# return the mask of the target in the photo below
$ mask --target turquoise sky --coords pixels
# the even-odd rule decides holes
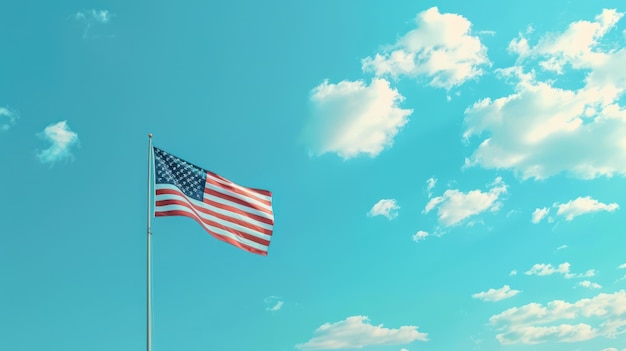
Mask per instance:
[[[153,350],[283,351],[288,350],[447,351],[458,350],[509,351],[626,351],[626,238],[624,232],[626,196],[626,7],[623,1],[318,1],[145,2],[133,1],[3,1],[0,10],[0,350],[128,351],[145,349],[146,194],[149,132],[155,146],[245,186],[272,190],[275,225],[268,257],[251,254],[213,238],[189,217],[160,217],[153,220]]]

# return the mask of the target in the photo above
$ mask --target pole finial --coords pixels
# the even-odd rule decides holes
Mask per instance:
[[[149,133],[148,136],[151,140],[152,137],[152,133]]]

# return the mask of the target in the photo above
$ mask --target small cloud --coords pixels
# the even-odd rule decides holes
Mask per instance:
[[[16,112],[5,107],[0,107],[0,132],[9,130],[16,122],[19,116],[18,116],[17,112]]]
[[[556,267],[550,264],[536,264],[531,267],[532,268],[523,274],[529,275],[546,276],[556,274],[561,274],[566,279],[586,277],[591,277],[595,276],[595,270],[592,269],[585,272],[586,273],[575,274],[570,272],[570,263],[567,262],[560,264]]]
[[[578,286],[579,286],[592,289],[598,289],[602,288],[602,286],[596,283],[591,282],[587,280],[585,280],[580,282],[579,281]]]
[[[420,241],[425,240],[429,235],[429,233],[424,231],[419,230],[417,233],[412,236],[412,240],[416,242],[416,243]]]
[[[532,223],[539,223],[549,212],[549,208],[536,208],[532,215]]]
[[[428,197],[431,198],[432,196],[432,191],[435,186],[437,182],[437,179],[433,177],[431,177],[426,181],[427,185],[427,187]]]
[[[50,147],[37,153],[37,156],[42,163],[48,163],[53,164],[59,161],[74,159],[71,150],[71,149],[79,144],[79,139],[77,133],[71,131],[65,120],[60,122],[47,126],[43,131],[37,134],[41,138],[51,143]]]
[[[100,10],[90,9],[92,10],[80,11],[74,14],[74,19],[81,22],[85,22],[85,29],[83,33],[83,38],[87,38],[90,30],[94,25],[103,25],[109,23],[113,15],[107,10]]]
[[[309,147],[309,153],[313,156],[320,156],[327,153],[334,153],[346,160],[364,154],[374,158],[385,149],[390,148],[396,135],[407,122],[413,110],[398,107],[404,98],[397,90],[390,87],[390,83],[384,79],[373,79],[369,85],[362,81],[342,81],[337,84],[331,84],[326,81],[313,89],[310,98],[312,110],[302,134],[302,139]]]
[[[562,245],[560,246],[555,250],[558,251],[568,248],[568,246],[566,245]]]
[[[358,349],[369,346],[382,345],[397,345],[408,344],[415,341],[428,341],[427,334],[418,331],[418,326],[402,326],[397,329],[384,328],[382,324],[375,326],[371,325],[367,316],[353,316],[339,322],[331,323],[326,323],[319,327],[314,333],[314,337],[305,343],[296,345],[296,349],[303,350]]]
[[[396,218],[398,215],[398,211],[400,207],[394,199],[382,199],[376,203],[368,213],[368,216],[384,216],[390,220]]]
[[[556,204],[553,206],[558,208],[557,215],[564,217],[566,221],[571,221],[576,217],[587,213],[591,213],[601,211],[605,211],[612,212],[618,209],[619,205],[616,203],[605,204],[588,196],[586,197],[579,197],[564,204]]]
[[[512,290],[509,285],[505,285],[501,288],[497,289],[490,289],[487,291],[473,294],[472,297],[481,300],[485,302],[495,302],[510,298],[516,295],[521,291],[517,290]]]
[[[280,297],[274,296],[270,296],[264,299],[266,306],[265,310],[271,312],[275,312],[279,310],[283,307],[284,303],[284,302]]]
[[[518,274],[517,270],[512,270],[509,275],[512,276],[514,276]]]
[[[622,263],[619,267],[618,265],[618,269],[626,269],[626,263],[625,263],[623,265]]]
[[[497,177],[491,185],[489,191],[473,190],[465,193],[456,189],[452,189],[446,190],[442,196],[432,198],[427,204],[423,213],[427,213],[436,208],[438,208],[437,214],[439,222],[446,226],[453,226],[459,224],[466,219],[487,211],[496,212],[500,209],[502,204],[499,200],[501,196],[507,193],[507,187],[500,177]]]

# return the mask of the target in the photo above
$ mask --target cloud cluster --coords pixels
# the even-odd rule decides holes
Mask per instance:
[[[37,154],[38,159],[43,163],[53,164],[60,161],[73,159],[72,149],[79,144],[78,134],[72,131],[64,120],[60,122],[47,126],[38,136],[50,143],[50,146],[46,149],[39,151]]]
[[[507,193],[507,186],[499,176],[490,186],[489,190],[485,191],[477,190],[472,190],[466,193],[456,189],[447,189],[442,196],[432,198],[427,204],[423,213],[428,213],[436,208],[439,222],[445,226],[453,226],[459,224],[468,218],[479,214],[486,211],[496,212],[501,208],[502,204],[500,200],[503,195]]]
[[[494,99],[486,98],[477,102],[465,111],[465,139],[482,138],[479,146],[466,161],[467,166],[479,166],[491,169],[510,169],[523,178],[544,179],[563,172],[582,179],[626,174],[626,144],[622,138],[626,133],[626,110],[620,104],[620,99],[626,89],[626,69],[623,63],[626,59],[626,47],[615,50],[604,49],[600,42],[604,35],[612,29],[623,15],[613,10],[604,10],[593,22],[583,21],[572,23],[564,33],[545,35],[534,46],[523,36],[510,42],[510,51],[519,55],[518,65],[496,71],[501,78],[513,83],[516,92],[511,95]],[[540,70],[547,73],[563,73],[564,67],[587,71],[583,87],[576,89],[565,89],[555,86],[554,80],[538,80],[535,68],[527,68],[533,63],[537,63]]]
[[[313,89],[310,97],[311,109],[303,134],[303,141],[307,144],[311,155],[318,156],[327,153],[334,153],[346,160],[363,154],[374,158],[385,149],[391,147],[394,138],[402,127],[406,124],[413,110],[400,108],[400,103],[405,99],[396,89],[392,88],[388,78],[397,79],[401,77],[426,78],[431,86],[449,89],[460,85],[483,74],[482,66],[489,65],[485,47],[476,36],[471,35],[471,22],[458,14],[441,13],[434,7],[417,14],[416,28],[403,35],[397,42],[373,57],[364,58],[361,63],[363,72],[374,72],[374,77],[369,85],[362,80],[344,80],[336,84],[326,81]]]
[[[305,343],[296,345],[296,348],[303,350],[322,350],[345,349],[359,349],[367,346],[382,345],[397,345],[408,344],[415,341],[428,341],[426,333],[419,332],[417,326],[402,326],[397,329],[384,328],[382,324],[375,326],[369,323],[368,317],[364,316],[353,316],[345,319],[345,320],[333,323],[326,323],[319,327],[314,333],[314,337]]]
[[[537,303],[532,303],[519,307],[510,308],[499,314],[492,316],[489,320],[490,324],[500,331],[496,339],[502,344],[535,344],[549,342],[574,342],[587,340],[602,336],[612,338],[626,332],[626,291],[622,290],[611,294],[601,294],[571,303],[560,300],[555,300],[544,305]],[[581,319],[587,319],[582,323]]]

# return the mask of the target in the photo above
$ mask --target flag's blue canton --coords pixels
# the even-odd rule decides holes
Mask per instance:
[[[186,196],[197,200],[202,201],[204,192],[206,177],[206,171],[196,166],[154,147],[155,169],[155,173],[156,183],[165,183],[174,185],[180,189]]]

